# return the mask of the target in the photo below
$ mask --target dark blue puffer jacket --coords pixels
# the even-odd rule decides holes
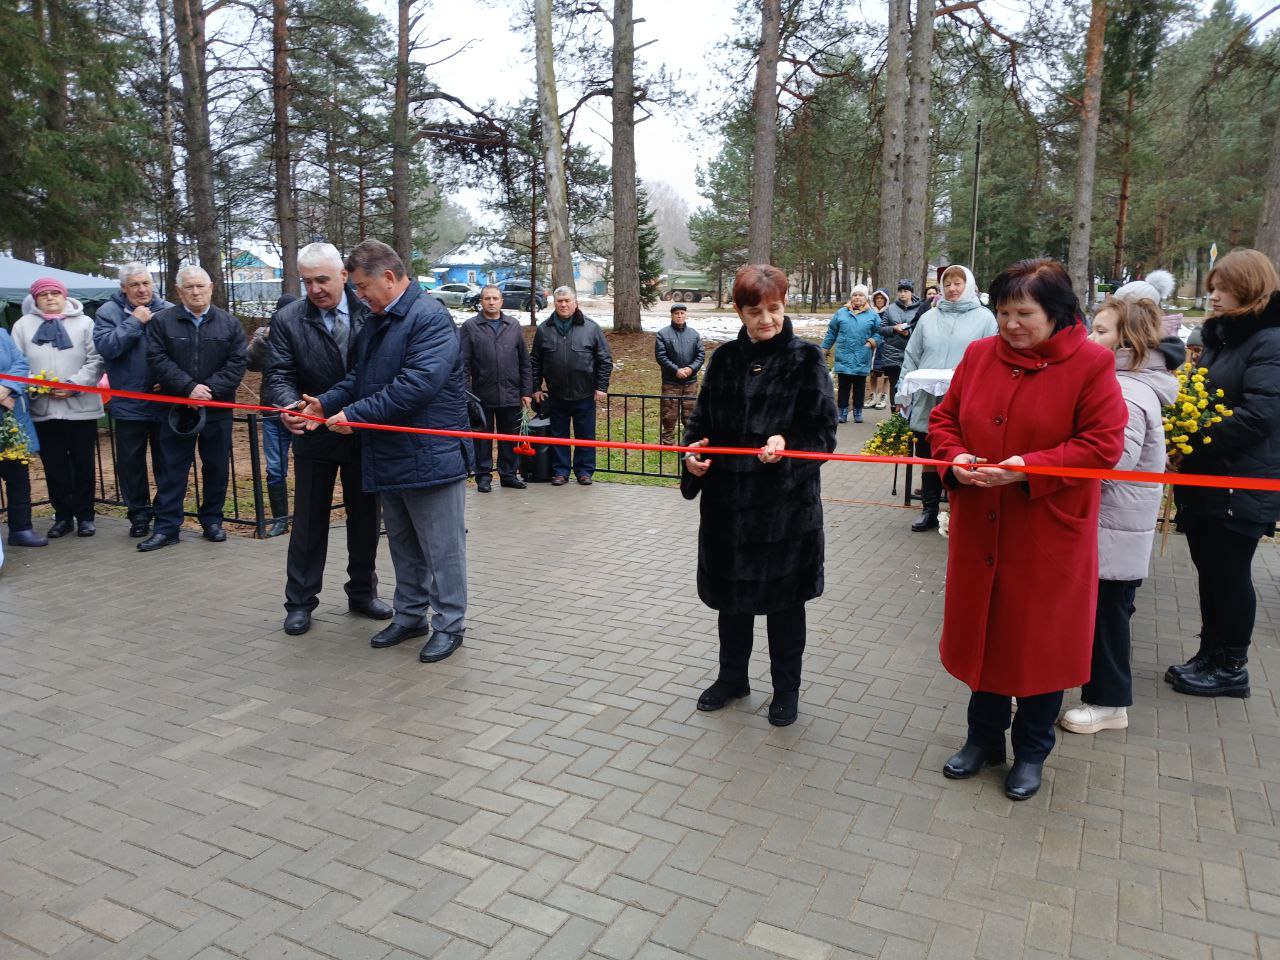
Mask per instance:
[[[104,359],[106,372],[111,388],[138,392],[151,392],[155,382],[148,369],[146,326],[132,315],[134,308],[121,290],[96,310],[93,331],[94,345]],[[160,420],[167,412],[159,404],[133,399],[113,398],[107,410],[115,420]],[[171,303],[154,295],[149,307],[153,315],[171,307]]]
[[[318,398],[327,416],[344,409],[349,420],[435,429],[469,430],[458,332],[449,312],[434,298],[423,296],[420,286],[411,282],[401,297],[384,316],[370,315],[356,339],[354,369],[341,381]],[[472,467],[472,445],[469,440],[372,430],[362,431],[362,483],[366,493],[430,487],[466,478]]]

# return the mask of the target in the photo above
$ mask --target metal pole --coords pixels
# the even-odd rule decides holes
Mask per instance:
[[[265,510],[263,492],[263,475],[260,455],[258,425],[259,416],[255,413],[249,413],[246,418],[248,431],[254,515],[255,538],[264,538],[265,528]]]
[[[978,209],[980,170],[982,122],[979,118],[977,125],[975,148],[975,166],[973,178],[971,240],[969,258],[969,267],[976,272],[976,251],[978,228]]]

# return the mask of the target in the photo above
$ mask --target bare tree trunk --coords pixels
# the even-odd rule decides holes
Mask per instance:
[[[1131,85],[1127,96],[1124,137],[1121,147],[1121,181],[1116,223],[1117,227],[1111,276],[1112,280],[1118,281],[1124,271],[1126,235],[1131,185],[1132,127],[1132,120],[1136,99]]]
[[[879,247],[877,267],[879,285],[895,284],[903,273],[902,238],[902,189],[904,134],[908,91],[906,69],[910,0],[888,0],[888,34],[884,82],[884,105],[882,113],[882,147],[880,189]]]
[[[1090,250],[1093,200],[1105,33],[1107,17],[1107,0],[1092,0],[1090,21],[1085,50],[1085,76],[1078,155],[1078,164],[1073,219],[1068,258],[1068,270],[1083,308],[1088,309],[1092,285]]]
[[[392,200],[392,218],[393,246],[412,276],[413,250],[410,211],[409,163],[412,146],[409,141],[409,90],[411,11],[413,0],[398,0],[398,40],[393,111]]]
[[[291,160],[289,137],[289,122],[288,7],[287,0],[272,0],[273,84],[273,160],[276,198],[276,210],[282,258],[282,293],[298,295],[300,289],[297,263],[298,245],[298,228],[290,178]]]
[[[186,137],[186,180],[200,266],[208,272],[212,281],[214,302],[225,305],[227,300],[223,259],[218,233],[218,214],[215,203],[214,168],[208,109],[205,11],[198,0],[174,0],[175,21],[183,86],[183,112]]]
[[[935,0],[917,0],[915,23],[911,38],[911,52],[902,175],[902,264],[905,275],[923,282],[926,266],[926,244],[931,208],[929,204],[930,147],[930,114],[934,36]]]
[[[636,178],[634,103],[634,29],[632,0],[615,0],[613,14],[613,135],[612,154],[614,330],[618,332],[641,332],[639,265],[638,209]]]
[[[160,39],[159,73],[161,88],[161,140],[159,144],[161,179],[162,185],[175,185],[176,164],[174,149],[176,125],[172,92],[172,50],[173,38],[170,31],[170,17],[169,0],[158,0]],[[161,288],[167,299],[177,303],[176,286],[176,275],[181,263],[181,253],[178,234],[179,228],[175,186],[174,189],[161,189],[159,201],[163,252],[162,256],[163,274]]]
[[[558,107],[558,94],[556,85],[552,28],[552,0],[535,0],[535,40],[538,104],[543,146],[543,161],[546,193],[545,202],[553,289],[562,286],[574,287],[570,234],[564,145]]]
[[[530,250],[530,285],[531,293],[528,304],[530,327],[536,327],[537,323],[536,309],[537,311],[538,261],[539,235],[538,230],[538,192],[537,161],[532,164],[530,180],[531,188]]]
[[[1276,113],[1275,128],[1272,143],[1264,201],[1254,244],[1256,248],[1266,254],[1280,268],[1280,113]]]
[[[752,171],[752,193],[750,205],[748,236],[748,260],[753,263],[769,263],[771,254],[773,206],[777,160],[777,73],[780,48],[781,0],[762,0],[762,23],[754,97],[755,128]]]

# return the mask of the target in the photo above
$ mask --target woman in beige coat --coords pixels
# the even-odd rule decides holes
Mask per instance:
[[[97,394],[59,388],[31,397],[30,412],[39,439],[41,459],[56,519],[46,536],[59,539],[74,530],[84,538],[95,533],[94,491],[97,421],[104,413],[102,400]],[[45,376],[63,383],[96,386],[103,372],[103,361],[92,340],[93,321],[85,315],[79,301],[68,296],[66,287],[54,278],[41,278],[32,285],[23,316],[15,323],[11,335],[28,360],[33,376]]]

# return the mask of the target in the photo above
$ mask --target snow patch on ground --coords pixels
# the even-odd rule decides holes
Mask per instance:
[[[712,315],[690,312],[687,323],[707,340],[722,342],[734,339],[742,325],[735,315]],[[795,332],[799,335],[812,338],[821,335],[826,329],[829,318],[805,314],[790,315]],[[645,332],[654,333],[669,325],[670,313],[641,313],[642,328]],[[613,329],[613,316],[609,312],[584,310],[585,314],[607,330]],[[454,309],[450,311],[456,323],[461,324],[474,316],[474,312]],[[551,310],[538,314],[539,323],[551,315]],[[517,317],[524,326],[528,321],[527,314],[521,314]]]

